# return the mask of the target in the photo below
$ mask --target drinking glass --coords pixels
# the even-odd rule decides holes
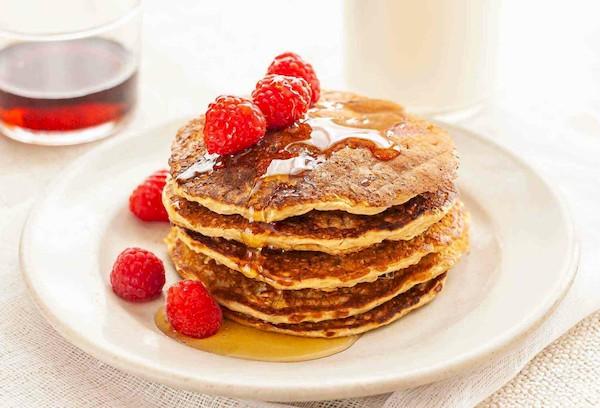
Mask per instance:
[[[63,145],[83,143],[112,135],[125,124],[135,107],[137,95],[137,76],[140,48],[141,0],[0,0],[0,98],[0,133],[20,142],[49,145]]]
[[[471,111],[481,105],[495,90],[495,70],[499,0],[346,0],[345,4],[346,52],[346,78],[350,89],[372,96],[394,100],[404,105],[413,112],[428,115],[440,115]]]

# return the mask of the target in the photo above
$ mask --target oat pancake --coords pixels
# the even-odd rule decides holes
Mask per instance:
[[[460,201],[445,217],[422,234],[409,241],[385,241],[359,251],[337,256],[315,251],[284,251],[266,248],[259,250],[249,248],[240,243],[219,238],[209,238],[177,227],[173,228],[173,236],[182,241],[194,252],[207,256],[226,266],[243,274],[249,278],[266,283],[278,289],[297,289],[310,288],[323,289],[354,286],[358,283],[372,281],[381,275],[416,264],[420,259],[428,254],[440,251],[462,235],[468,226],[468,218]]]
[[[172,153],[169,161],[174,193],[220,214],[237,214],[254,221],[272,222],[316,210],[329,211],[340,210],[355,214],[372,215],[401,204],[422,193],[436,191],[441,188],[450,188],[455,177],[458,163],[453,142],[444,130],[423,120],[407,115],[401,107],[393,103],[340,92],[324,92],[318,104],[308,112],[306,119],[282,131],[270,132],[255,146],[235,155],[219,157],[208,154],[203,142],[203,117],[193,120],[179,130],[172,147]]]
[[[348,317],[317,322],[305,322],[294,324],[272,324],[223,307],[224,316],[241,324],[264,330],[300,336],[315,337],[339,337],[360,334],[394,322],[408,313],[430,302],[442,290],[446,277],[445,273],[427,282],[418,285],[375,308],[364,313]]]
[[[314,211],[273,223],[251,222],[239,215],[220,215],[199,204],[174,195],[171,182],[164,188],[163,201],[172,223],[210,237],[220,237],[241,242],[247,246],[255,248],[272,247],[282,249],[300,251],[318,251],[333,254],[340,254],[355,251],[386,240],[408,240],[420,234],[433,224],[437,222],[447,213],[457,200],[457,194],[453,188],[439,190],[432,193],[423,193],[403,204],[389,208],[383,212],[372,216],[350,214],[342,211]]]
[[[169,254],[179,274],[185,279],[198,279],[204,283],[219,303],[229,309],[273,324],[328,320],[351,316],[367,312],[419,284],[430,280],[448,271],[460,258],[468,246],[468,235],[466,231],[460,236],[439,252],[427,255],[417,264],[382,276],[372,282],[361,283],[354,286],[334,289],[325,292],[317,289],[285,290],[275,289],[269,285],[249,278],[189,249],[182,241],[172,237],[169,241]]]

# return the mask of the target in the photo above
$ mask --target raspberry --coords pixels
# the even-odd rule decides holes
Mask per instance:
[[[168,174],[168,170],[159,170],[151,175],[141,184],[135,189],[129,198],[129,208],[132,213],[142,220],[147,221],[169,221],[167,213],[162,202],[162,191],[166,183],[166,178]]]
[[[247,99],[233,96],[219,96],[214,102],[210,104],[206,113],[203,133],[206,147],[209,153],[232,154],[243,150],[256,144],[264,135],[266,131],[266,123],[264,115],[257,106]]]
[[[311,64],[307,63],[297,54],[291,52],[287,52],[277,56],[270,65],[266,74],[276,74],[297,77],[305,79],[309,84],[312,91],[311,106],[317,102],[320,96],[320,82]]]
[[[272,130],[282,129],[288,127],[304,116],[309,107],[311,99],[311,90],[309,85],[304,79],[294,77],[279,75],[267,75],[257,83],[256,87],[252,94],[253,101],[260,109],[266,117],[267,127]]]
[[[138,248],[128,248],[119,254],[113,266],[110,278],[111,285],[115,294],[126,300],[134,302],[141,302],[150,300],[159,296],[165,283],[165,271],[162,261],[152,253],[146,250]]]
[[[214,299],[205,287],[200,281],[184,280],[170,287],[167,294],[166,309],[167,317],[171,325],[177,332],[191,337],[200,338],[205,338],[214,335],[220,328],[222,321],[222,313],[220,308]]]

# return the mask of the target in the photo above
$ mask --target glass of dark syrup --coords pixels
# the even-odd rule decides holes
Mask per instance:
[[[93,0],[19,0],[11,3],[14,7],[7,12],[12,18],[0,18],[0,133],[13,139],[27,143],[51,145],[63,145],[83,143],[109,136],[120,129],[131,115],[137,100],[137,75],[140,45],[141,0],[105,0],[101,2]]]

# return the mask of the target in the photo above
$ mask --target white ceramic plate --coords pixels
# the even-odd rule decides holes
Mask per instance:
[[[242,360],[214,355],[189,348],[165,336],[153,324],[153,314],[164,300],[139,305],[120,301],[108,286],[108,276],[115,256],[126,247],[140,246],[153,251],[166,260],[166,252],[162,240],[168,229],[167,224],[141,223],[128,213],[127,196],[143,178],[156,169],[165,167],[171,140],[181,120],[129,137],[117,137],[90,152],[68,168],[48,190],[30,216],[22,236],[21,257],[24,275],[33,297],[45,316],[64,337],[85,351],[116,367],[148,379],[179,387],[213,394],[270,400],[315,400],[369,395],[435,381],[482,363],[538,324],[564,295],[575,274],[578,254],[571,223],[563,205],[551,188],[528,166],[509,152],[470,132],[447,126],[455,140],[461,157],[460,188],[467,207],[472,212],[472,251],[450,274],[445,289],[434,302],[389,326],[362,336],[350,349],[331,357],[299,363],[272,363]],[[168,266],[168,283],[177,280],[174,271]]]

